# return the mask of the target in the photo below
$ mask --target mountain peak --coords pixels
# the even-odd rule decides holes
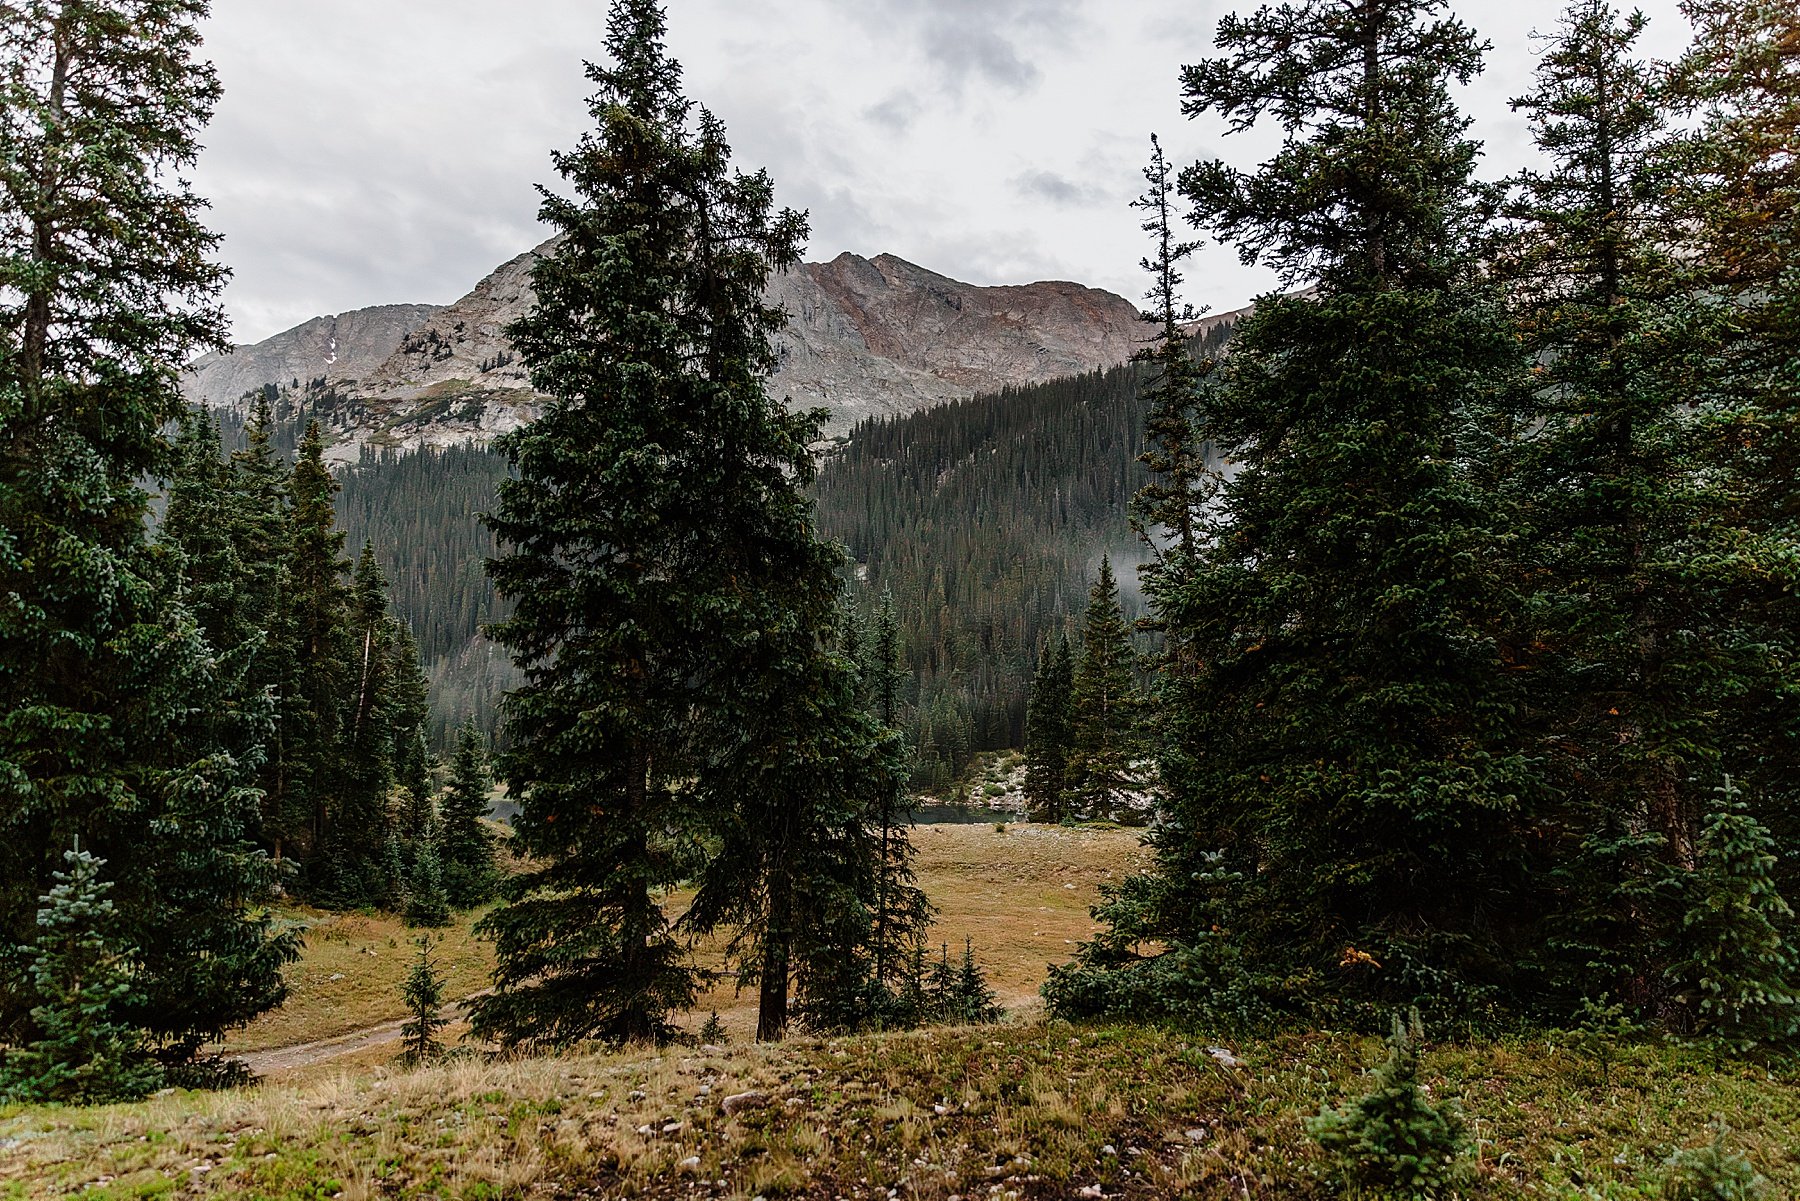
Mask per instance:
[[[770,387],[796,407],[829,409],[828,432],[840,434],[869,416],[898,415],[1010,386],[1037,383],[1123,362],[1135,351],[1141,330],[1135,305],[1114,294],[1063,280],[991,287],[966,284],[886,253],[866,258],[847,251],[824,263],[807,263],[771,278],[767,298],[787,311],[791,322],[774,340],[779,365]],[[329,422],[347,454],[358,443],[421,445],[481,439],[529,420],[539,401],[503,330],[536,301],[530,286],[531,265],[556,245],[552,239],[503,263],[452,306],[388,305],[320,318],[228,355],[208,355],[192,364],[184,383],[192,400],[217,406],[234,405],[270,383],[292,394],[297,409],[329,396]]]

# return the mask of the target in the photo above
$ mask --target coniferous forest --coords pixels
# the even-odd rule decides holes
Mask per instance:
[[[413,927],[473,926],[493,971],[462,1011],[476,1046],[508,1057],[724,1039],[683,1024],[722,979],[754,999],[756,1040],[993,1022],[1001,1015],[969,939],[957,966],[921,874],[914,800],[950,790],[978,751],[1019,749],[1034,840],[1142,823],[1145,855],[1106,877],[1082,941],[1047,969],[1030,1068],[986,1036],[939,1064],[925,1039],[892,1044],[932,1090],[877,1112],[924,1167],[926,1115],[1044,1133],[1080,1125],[1054,1058],[1150,1022],[1181,1032],[1162,1068],[1200,1073],[1130,1104],[1100,1089],[1111,1118],[1205,1102],[1212,1123],[1260,1084],[1224,1042],[1261,1038],[1284,1063],[1344,1029],[1389,1036],[1371,1093],[1242,1140],[1317,1144],[1296,1196],[1503,1197],[1502,1165],[1470,1165],[1460,1111],[1418,1083],[1427,1037],[1699,1048],[1720,1080],[1792,1083],[1800,1021],[1800,149],[1800,14],[1764,0],[1689,0],[1692,43],[1670,63],[1642,54],[1643,16],[1573,0],[1512,103],[1539,153],[1529,171],[1490,180],[1459,99],[1489,48],[1443,0],[1294,0],[1221,16],[1211,56],[1182,69],[1182,111],[1274,138],[1265,161],[1173,163],[1151,138],[1137,210],[1147,244],[1143,351],[1119,368],[868,423],[821,456],[822,412],[794,411],[768,387],[786,314],[766,300],[768,280],[800,263],[809,229],[766,172],[736,163],[722,121],[688,94],[658,0],[612,0],[578,139],[554,153],[538,216],[561,239],[531,270],[537,304],[505,331],[543,404],[539,417],[482,447],[376,455],[334,472],[325,427],[258,403],[233,426],[182,401],[181,366],[227,343],[217,238],[185,177],[221,91],[199,51],[203,0],[0,5],[0,1101],[88,1104],[248,1081],[220,1041],[284,1002],[308,916],[393,913]],[[1273,268],[1282,286],[1197,338],[1182,276],[1221,252]],[[440,1059],[445,993],[429,934],[408,954],[406,1064]],[[831,1090],[785,1068],[723,1102],[767,1140]],[[1711,1160],[1668,1158],[1664,1197],[1758,1196],[1718,1119]],[[1199,1125],[1173,1127],[1183,1172],[1228,1149]],[[711,1074],[687,1111],[637,1132],[672,1137],[714,1106]],[[959,1088],[991,1060],[1009,1077],[992,1097]],[[1035,1182],[1023,1142],[988,1173]],[[508,830],[487,819],[499,789],[517,810]]]

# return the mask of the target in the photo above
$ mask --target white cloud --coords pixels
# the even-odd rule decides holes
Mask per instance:
[[[1138,297],[1139,216],[1128,208],[1154,130],[1178,163],[1217,153],[1246,164],[1267,153],[1267,138],[1221,138],[1218,126],[1179,116],[1178,67],[1208,54],[1218,0],[672,0],[670,47],[686,68],[688,92],[725,120],[741,165],[770,169],[780,202],[812,211],[812,258],[889,252],[976,284],[1065,277]],[[587,121],[581,59],[600,56],[606,7],[595,0],[383,0],[262,0],[216,5],[206,38],[226,89],[197,176],[236,276],[226,296],[238,340],[254,340],[312,316],[375,303],[453,300],[491,268],[539,240],[534,184],[553,181],[548,152],[573,145]],[[1466,99],[1489,146],[1488,175],[1518,167],[1531,152],[1524,128],[1505,102],[1527,86],[1532,52],[1527,33],[1555,24],[1555,0],[1483,0],[1460,9],[1497,47]],[[1268,273],[1241,267],[1229,250],[1205,249],[1188,271],[1190,300],[1233,308],[1270,283]],[[1655,0],[1650,52],[1674,53],[1683,33],[1673,0]]]

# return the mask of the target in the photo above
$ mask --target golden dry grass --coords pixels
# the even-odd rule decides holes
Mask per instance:
[[[464,997],[487,987],[492,968],[492,948],[469,931],[480,911],[457,915],[456,924],[439,930],[409,930],[397,916],[377,913],[335,913],[306,909],[285,910],[284,917],[304,924],[304,945],[301,959],[286,970],[290,996],[284,1005],[229,1036],[223,1047],[229,1053],[252,1052],[329,1038],[404,1016],[399,989],[417,954],[414,940],[422,934],[433,938],[433,958],[446,977],[448,996]]]
[[[1320,1105],[1368,1087],[1361,1070],[1381,1055],[1378,1040],[1345,1035],[1293,1035],[1235,1046],[1244,1066],[1221,1066],[1197,1039],[1150,1028],[1090,1028],[1034,1022],[698,1051],[643,1050],[508,1062],[463,1061],[407,1072],[380,1069],[227,1093],[173,1095],[93,1110],[0,1110],[0,1199],[226,1197],[257,1201],[387,1198],[664,1197],[745,1199],[757,1196],[954,1198],[1155,1197],[1321,1201],[1340,1196],[1302,1124]],[[1605,1087],[1572,1039],[1547,1033],[1492,1043],[1430,1047],[1422,1071],[1435,1096],[1459,1098],[1472,1123],[1467,1201],[1541,1197],[1609,1201],[1658,1197],[1671,1153],[1707,1142],[1713,1114],[1722,1115],[1779,1198],[1800,1190],[1800,1083],[1791,1072],[1735,1061],[1716,1068],[1704,1051],[1648,1042],[1627,1048]],[[727,1116],[722,1097],[756,1089],[768,1104]]]
[[[1004,1006],[1031,1009],[1049,964],[1064,962],[1095,927],[1088,913],[1102,882],[1125,875],[1146,858],[1136,830],[1009,824],[1002,834],[991,825],[922,825],[913,830],[918,880],[940,912],[931,934],[932,946],[948,943],[955,955],[969,936]],[[298,908],[283,915],[307,924],[303,956],[289,971],[290,997],[286,1004],[232,1035],[224,1047],[231,1053],[257,1052],[327,1039],[405,1017],[399,990],[416,954],[412,939],[425,932],[434,939],[434,958],[447,977],[446,995],[460,999],[487,987],[493,948],[470,933],[479,913],[458,914],[456,925],[435,932],[408,930],[398,918],[384,914],[335,914]],[[755,997],[722,980],[703,996],[687,1024],[695,1029],[715,1010],[733,1036],[747,1038],[755,1027]],[[341,1070],[347,1063],[370,1066],[394,1055],[390,1044],[273,1073],[284,1082]],[[722,940],[698,947],[699,962],[710,968],[723,967]]]

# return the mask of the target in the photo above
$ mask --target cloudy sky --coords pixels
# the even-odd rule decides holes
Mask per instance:
[[[985,284],[1067,278],[1139,297],[1144,244],[1128,202],[1140,191],[1150,132],[1159,132],[1177,163],[1218,155],[1248,166],[1269,144],[1179,116],[1178,67],[1207,55],[1214,22],[1233,0],[670,0],[670,49],[686,68],[689,93],[725,120],[740,164],[772,171],[781,203],[811,210],[811,259],[889,252],[955,278]],[[541,240],[533,184],[550,181],[549,149],[571,146],[586,123],[581,59],[599,56],[606,4],[593,0],[217,0],[205,36],[225,88],[196,176],[236,276],[226,295],[237,341],[254,341],[316,315],[381,303],[454,301],[491,268]],[[1488,149],[1487,174],[1515,169],[1531,154],[1525,131],[1505,102],[1527,86],[1535,52],[1531,31],[1553,29],[1560,0],[1459,0],[1458,11],[1495,44],[1486,73],[1464,96]],[[1205,249],[1189,270],[1188,300],[1234,309],[1272,281],[1225,249]],[[1645,0],[1650,55],[1675,54],[1686,34],[1673,0]]]

